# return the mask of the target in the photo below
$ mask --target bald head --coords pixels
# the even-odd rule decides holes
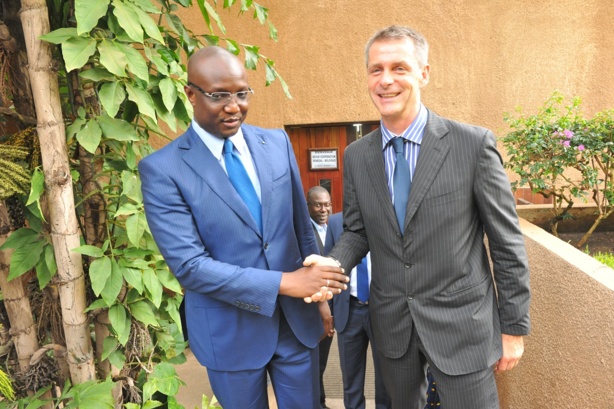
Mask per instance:
[[[209,46],[198,50],[191,56],[188,62],[188,84],[184,89],[194,109],[194,119],[197,124],[210,134],[223,139],[232,136],[237,133],[247,114],[249,104],[247,99],[241,101],[236,98],[224,99],[220,102],[211,97],[211,93],[226,93],[235,94],[239,92],[250,90],[246,71],[243,65],[237,57],[226,49],[216,46]]]
[[[197,84],[199,79],[204,76],[209,80],[213,80],[213,76],[229,74],[247,80],[247,74],[243,65],[236,56],[224,48],[217,46],[209,46],[198,50],[189,58],[187,67],[188,77],[188,81]]]

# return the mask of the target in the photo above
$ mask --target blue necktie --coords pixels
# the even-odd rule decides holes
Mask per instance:
[[[262,214],[260,202],[253,185],[239,157],[233,151],[233,143],[227,138],[224,142],[224,158],[227,173],[230,180],[235,189],[243,200],[253,217],[261,233],[262,231]]]
[[[367,257],[364,257],[361,262],[361,263],[357,265],[357,296],[358,300],[364,303],[368,301],[369,297],[369,283],[368,272]]]
[[[411,187],[410,172],[408,163],[405,158],[403,146],[404,142],[404,139],[400,137],[390,139],[396,154],[396,162],[394,170],[393,179],[394,207],[401,233],[404,234],[404,224],[407,205]]]

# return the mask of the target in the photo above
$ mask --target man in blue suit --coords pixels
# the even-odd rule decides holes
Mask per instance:
[[[339,268],[302,267],[302,261],[307,255],[318,252],[311,226],[295,158],[287,135],[281,130],[267,130],[243,124],[252,94],[244,67],[233,54],[220,47],[207,47],[194,53],[188,63],[188,84],[184,90],[194,108],[194,119],[188,131],[162,149],[148,156],[139,163],[146,214],[150,229],[165,260],[185,290],[185,304],[190,346],[198,361],[206,367],[213,391],[224,409],[262,409],[268,407],[267,373],[271,380],[279,408],[319,408],[319,397],[317,344],[324,331],[322,319],[331,316],[327,303],[306,304],[301,298],[320,293],[340,293],[347,280]]]

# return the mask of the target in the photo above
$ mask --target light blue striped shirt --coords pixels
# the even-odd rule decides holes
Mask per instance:
[[[382,147],[384,158],[385,168],[390,196],[394,204],[394,199],[393,178],[396,156],[393,146],[390,142],[393,137],[401,137],[407,140],[404,145],[404,153],[410,169],[410,180],[413,180],[414,173],[421,144],[428,116],[428,110],[421,104],[419,112],[415,119],[401,135],[396,135],[390,131],[381,122],[382,143]]]

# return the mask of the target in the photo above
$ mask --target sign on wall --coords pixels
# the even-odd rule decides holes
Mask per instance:
[[[339,170],[338,155],[338,148],[309,148],[310,160],[310,170]]]

